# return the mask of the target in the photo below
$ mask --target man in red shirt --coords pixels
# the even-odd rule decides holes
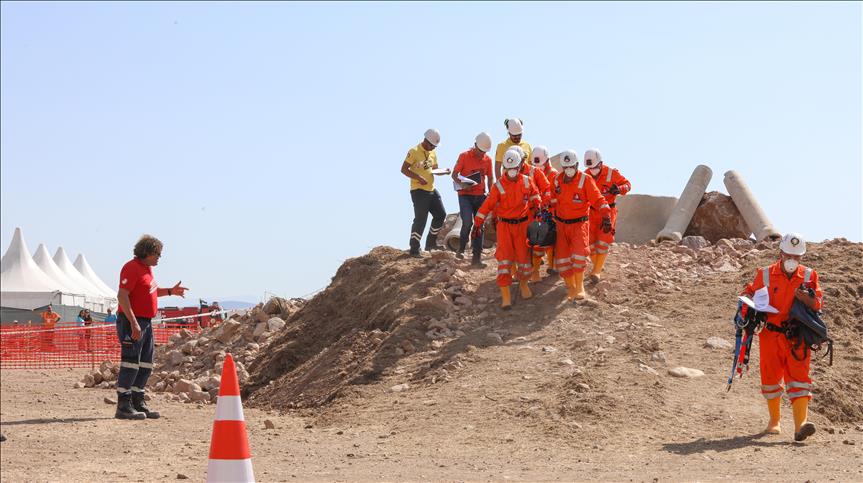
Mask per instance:
[[[182,286],[180,282],[168,289],[159,288],[153,277],[152,267],[157,265],[162,252],[163,243],[151,235],[143,235],[136,244],[133,251],[135,257],[125,264],[121,270],[118,297],[119,306],[117,320],[118,337],[121,344],[121,361],[117,384],[118,404],[115,417],[119,419],[132,419],[159,418],[159,413],[148,408],[145,402],[144,391],[153,367],[154,340],[151,320],[158,312],[158,296],[184,295],[187,288]]]
[[[462,224],[460,232],[460,245],[456,257],[462,259],[470,235],[472,231],[473,219],[486,198],[486,193],[492,189],[492,173],[491,160],[487,153],[491,148],[491,138],[487,133],[483,132],[476,136],[474,147],[460,154],[451,174],[454,182],[464,184],[460,181],[459,176],[470,179],[476,183],[458,190],[459,207]],[[481,234],[472,240],[472,248],[473,256],[471,266],[481,268],[486,266],[480,261],[483,244],[483,238]]]

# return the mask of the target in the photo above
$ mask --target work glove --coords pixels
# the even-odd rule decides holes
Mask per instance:
[[[610,233],[612,228],[611,221],[610,217],[607,216],[602,218],[601,225],[601,229],[605,234]]]
[[[608,192],[613,195],[618,195],[620,194],[620,190],[618,186],[615,184],[613,184],[609,187]]]
[[[483,227],[483,223],[476,219],[474,221],[474,225],[472,230],[471,233],[472,238],[475,239],[479,238],[482,234]]]

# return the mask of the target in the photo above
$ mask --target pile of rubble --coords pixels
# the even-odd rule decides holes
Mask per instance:
[[[286,327],[285,320],[303,307],[306,301],[302,299],[285,299],[274,297],[265,304],[256,306],[243,315],[233,317],[213,327],[207,328],[197,333],[184,329],[170,337],[167,344],[157,347],[154,359],[154,370],[148,382],[149,391],[169,393],[170,399],[186,402],[214,402],[221,382],[220,374],[226,354],[231,353],[234,358],[240,383],[245,383],[249,377],[246,367],[269,342],[272,336]],[[118,364],[107,361],[101,364],[99,370],[87,374],[74,387],[92,387],[107,388],[114,387],[119,369]]]

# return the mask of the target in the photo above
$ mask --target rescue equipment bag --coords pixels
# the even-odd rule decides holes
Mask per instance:
[[[792,355],[799,360],[805,359],[808,350],[819,351],[825,343],[827,347],[824,357],[829,356],[829,366],[833,361],[833,340],[829,337],[827,325],[821,318],[820,313],[813,310],[800,301],[795,299],[792,306],[789,320],[784,324],[786,337],[793,342]],[[797,353],[801,346],[803,355],[798,358]]]
[[[528,226],[527,232],[528,240],[528,244],[533,247],[543,247],[554,246],[556,239],[556,225],[550,212],[546,210],[542,210]]]
[[[754,339],[754,335],[759,333],[766,326],[766,313],[759,311],[739,300],[737,311],[733,320],[736,328],[734,353],[733,357],[731,373],[727,382],[727,391],[730,391],[734,379],[735,371],[741,379],[745,368],[748,373],[752,342]]]

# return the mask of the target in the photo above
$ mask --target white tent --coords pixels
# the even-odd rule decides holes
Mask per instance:
[[[117,291],[109,288],[101,279],[90,266],[83,254],[79,254],[74,263],[74,267],[89,281],[106,297],[112,298],[116,296]]]
[[[49,292],[57,290],[56,283],[40,269],[33,259],[25,242],[20,228],[16,228],[13,238],[0,264],[0,284],[3,292]]]
[[[74,281],[76,286],[84,290],[86,295],[97,297],[104,297],[104,294],[88,280],[77,270],[69,259],[63,247],[62,246],[57,249],[53,258],[54,261],[67,277]]]
[[[78,287],[76,283],[65,274],[57,265],[53,260],[44,244],[40,244],[36,252],[33,256],[33,259],[39,268],[54,281],[59,290],[74,294],[84,294],[86,291]]]
[[[51,304],[61,307],[83,307],[102,314],[108,309],[116,306],[116,298],[107,296],[101,289],[97,288],[75,269],[61,247],[52,260],[44,245],[40,245],[35,257],[31,256],[20,228],[16,228],[13,238],[0,263],[0,307],[5,309],[30,311]]]

